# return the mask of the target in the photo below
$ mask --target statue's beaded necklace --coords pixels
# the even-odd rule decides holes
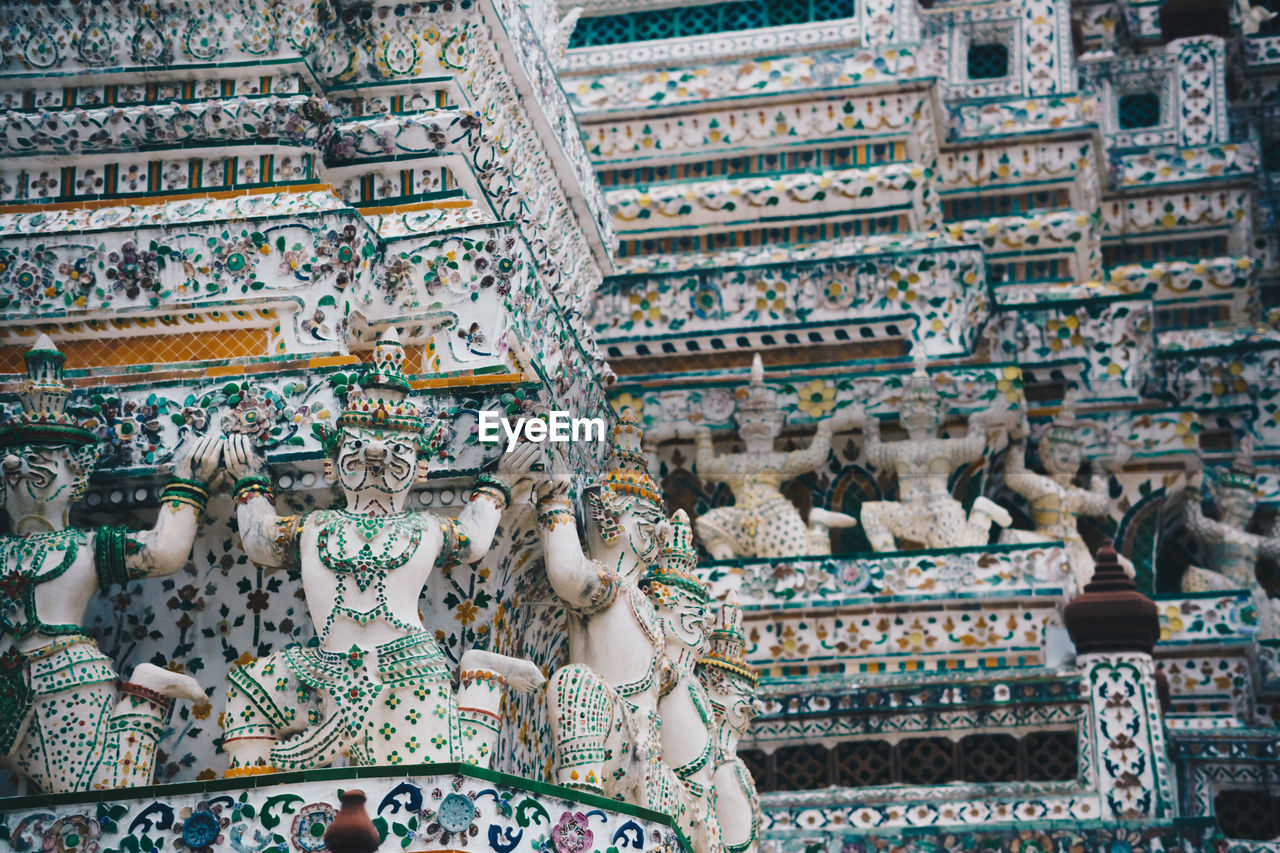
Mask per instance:
[[[81,633],[83,629],[73,624],[57,625],[44,623],[39,616],[35,599],[37,586],[59,577],[67,571],[74,561],[84,540],[84,533],[72,527],[61,531],[24,536],[11,536],[0,538],[0,635],[21,639],[37,632],[49,636]],[[62,553],[61,559],[51,566],[45,566],[46,556]]]
[[[337,579],[333,606],[319,634],[326,638],[338,616],[346,617],[363,626],[380,619],[393,628],[408,632],[419,631],[421,627],[396,617],[388,605],[385,583],[387,574],[404,566],[418,552],[423,532],[423,522],[417,514],[409,513],[377,517],[365,516],[343,510],[321,512],[317,545],[320,561]],[[371,609],[359,610],[345,605],[348,577],[353,578],[360,591],[364,593],[372,584],[375,594],[375,604]],[[354,555],[348,534],[352,526],[361,542]],[[393,554],[394,546],[408,538],[408,544]],[[382,543],[376,551],[371,544],[381,536]]]

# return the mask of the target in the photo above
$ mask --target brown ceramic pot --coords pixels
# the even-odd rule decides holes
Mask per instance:
[[[334,819],[325,832],[324,839],[326,846],[331,853],[375,853],[379,845],[379,835],[365,809],[366,796],[362,790],[352,789],[343,792],[340,797],[341,806]]]

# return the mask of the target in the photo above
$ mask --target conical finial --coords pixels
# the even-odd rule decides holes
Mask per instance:
[[[648,474],[648,459],[643,449],[643,430],[640,418],[631,407],[624,407],[619,414],[618,421],[613,430],[613,449],[610,469],[600,483],[603,490],[613,493],[623,499],[634,497],[646,501],[661,510],[662,500],[660,489]]]
[[[1050,442],[1080,446],[1084,445],[1075,413],[1075,407],[1078,393],[1076,386],[1072,385],[1065,393],[1059,411],[1045,434],[1045,439]]]
[[[692,528],[688,515],[684,509],[678,509],[670,518],[671,530],[670,539],[659,555],[659,562],[665,570],[691,573],[697,562],[697,553],[692,540]]]
[[[407,399],[411,388],[403,372],[404,348],[396,329],[390,328],[383,333],[375,347],[373,364],[360,378],[358,387],[349,391],[346,405],[337,422],[339,428],[369,428],[413,433],[425,442],[423,434],[425,423],[424,415],[413,402]]]
[[[913,368],[912,377],[916,379],[928,379],[928,374],[927,370],[928,358],[923,346],[917,345],[912,347],[912,356]]]
[[[365,388],[376,388],[394,394],[398,392],[403,397],[411,389],[403,371],[405,352],[397,329],[391,327],[384,331],[375,347],[372,369],[361,378],[360,385]]]
[[[65,358],[47,334],[41,334],[32,349],[24,355],[27,377],[18,390],[23,411],[15,420],[0,427],[0,446],[8,447],[25,445],[54,446],[83,446],[97,443],[97,437],[65,411],[73,389],[64,380],[63,369]]]
[[[1158,613],[1155,603],[1141,593],[1119,562],[1111,539],[1106,539],[1095,555],[1095,569],[1093,578],[1085,587],[1064,609],[1064,622],[1079,654],[1131,652],[1151,653],[1160,633]]]
[[[713,667],[753,687],[758,682],[758,677],[745,658],[745,640],[742,627],[742,614],[735,591],[730,591],[717,609],[710,637],[710,650],[698,663],[698,667]]]
[[[780,425],[783,416],[779,408],[775,392],[764,384],[763,360],[758,352],[753,357],[749,384],[744,388],[740,388],[734,393],[737,400],[737,420],[766,418],[770,421],[775,421]]]

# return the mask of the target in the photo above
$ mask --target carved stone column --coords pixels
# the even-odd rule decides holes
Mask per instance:
[[[1081,755],[1098,787],[1104,819],[1162,818],[1173,815],[1175,803],[1152,654],[1159,631],[1156,605],[1136,588],[1117,560],[1110,541],[1097,551],[1094,578],[1065,608],[1064,620],[1078,651],[1077,663],[1082,671],[1090,700],[1087,736]]]

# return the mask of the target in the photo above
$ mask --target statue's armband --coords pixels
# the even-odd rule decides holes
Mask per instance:
[[[622,581],[618,573],[600,566],[597,585],[590,599],[581,606],[572,609],[579,615],[589,616],[599,612],[613,604],[622,585]]]
[[[141,545],[133,536],[134,532],[125,527],[100,526],[95,532],[94,545],[94,563],[100,589],[107,590],[113,585],[126,583],[130,580],[144,576],[143,572],[131,570],[128,564],[129,558],[141,551]]]
[[[298,574],[301,569],[301,560],[300,547],[301,531],[307,515],[280,516],[276,521],[277,527],[275,542],[276,549],[281,559],[281,566],[291,574]]]
[[[461,564],[461,554],[469,550],[470,546],[470,539],[461,529],[456,519],[442,516],[439,519],[442,538],[441,549],[435,563],[436,567],[442,569],[449,569]]]

